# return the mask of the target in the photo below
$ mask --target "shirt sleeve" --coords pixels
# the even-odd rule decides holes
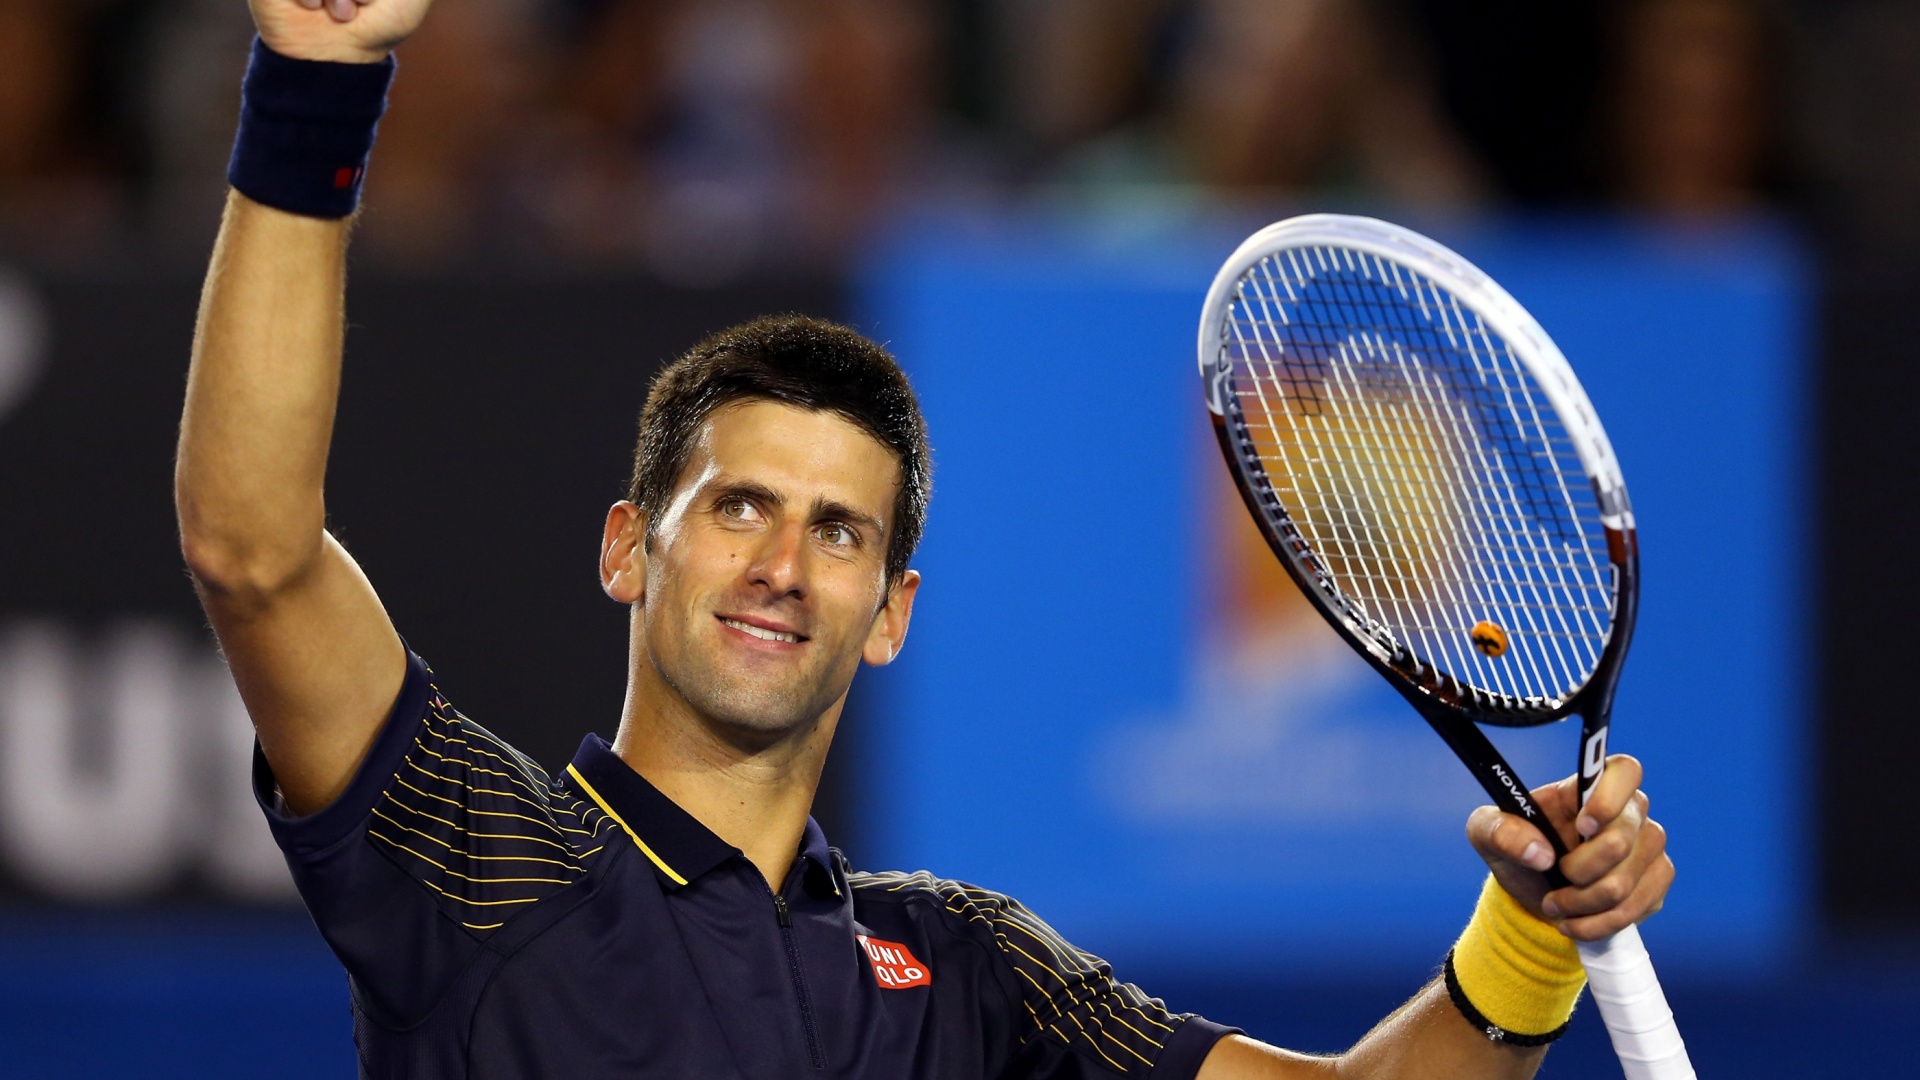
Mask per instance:
[[[401,1027],[424,1017],[489,936],[529,909],[581,879],[612,825],[598,809],[556,789],[540,767],[453,708],[419,658],[410,653],[403,687],[372,748],[342,795],[326,808],[301,818],[287,814],[267,761],[255,746],[254,789],[315,923],[353,980],[362,1005],[376,1022]]]
[[[1023,1030],[1011,1075],[1039,1080],[1125,1076],[1163,1080],[1191,1080],[1218,1039],[1239,1031],[1192,1014],[1175,1014],[1135,985],[1118,981],[1106,961],[1072,946],[1047,924],[1014,899],[983,889],[952,883],[944,891],[947,908],[976,935],[991,936],[991,944],[1010,970],[1016,1030]]]

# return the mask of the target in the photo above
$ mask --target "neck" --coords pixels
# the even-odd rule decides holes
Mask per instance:
[[[767,743],[731,738],[711,721],[692,712],[669,687],[648,684],[637,671],[631,682],[613,750],[626,764],[727,843],[739,848],[763,875],[776,894],[781,889],[795,859],[845,697],[815,721]]]

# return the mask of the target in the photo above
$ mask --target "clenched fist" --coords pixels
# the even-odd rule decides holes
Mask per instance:
[[[1545,836],[1527,820],[1486,805],[1473,813],[1468,822],[1468,837],[1507,893],[1531,911],[1557,923],[1572,939],[1589,941],[1604,938],[1658,911],[1674,878],[1674,865],[1666,854],[1666,831],[1648,816],[1648,798],[1640,789],[1641,763],[1629,756],[1613,755],[1584,809],[1579,804],[1574,776],[1534,790],[1531,794],[1571,852],[1557,863],[1569,886],[1551,891],[1541,872],[1554,864],[1554,854]]]
[[[420,25],[432,0],[249,0],[252,16],[262,41],[275,52],[294,59],[377,64]]]

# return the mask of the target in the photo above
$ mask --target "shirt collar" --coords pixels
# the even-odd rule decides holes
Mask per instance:
[[[740,853],[665,795],[616,755],[600,736],[588,734],[567,769],[569,782],[617,823],[651,863],[668,888],[677,890]],[[840,891],[834,875],[831,851],[819,825],[809,816],[799,848],[808,887],[838,896]]]
[[[805,884],[815,895],[841,897],[841,891],[833,860],[833,853],[821,828],[813,818],[809,816],[803,833],[799,855],[804,869]]]

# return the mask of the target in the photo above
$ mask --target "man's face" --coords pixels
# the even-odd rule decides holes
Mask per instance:
[[[655,678],[705,720],[749,741],[772,740],[818,719],[843,697],[863,656],[871,663],[889,662],[904,636],[917,576],[910,573],[889,594],[884,572],[899,470],[891,450],[839,415],[751,400],[724,407],[707,419],[673,497],[663,509],[649,551],[638,546],[645,523],[618,505],[610,516],[605,559],[614,562],[625,543],[628,589],[644,586],[635,596],[622,591],[617,565],[606,584],[616,599],[638,599],[636,690]]]

